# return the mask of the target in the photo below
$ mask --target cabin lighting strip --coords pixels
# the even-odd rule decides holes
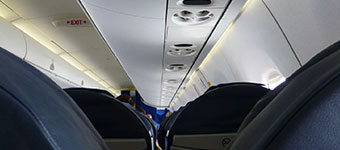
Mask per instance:
[[[106,87],[104,88],[115,96],[119,95],[121,90],[113,88],[110,84],[103,80],[86,66],[84,65],[60,46],[52,40],[42,32],[33,24],[29,21],[20,16],[12,9],[7,6],[4,2],[0,1],[0,16],[9,21],[15,26],[23,32],[41,44],[49,50],[66,61],[67,62],[94,80],[104,87]]]

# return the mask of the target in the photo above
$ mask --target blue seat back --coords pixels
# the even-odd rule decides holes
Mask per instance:
[[[256,114],[251,114],[252,116],[238,136],[231,148],[236,150],[241,149],[295,149],[340,149],[339,131],[340,129],[338,116],[340,116],[340,111],[339,107],[340,99],[339,93],[340,89],[340,43],[339,41],[317,55],[302,67],[298,71],[288,78],[286,83],[278,88],[266,98],[267,105],[262,104],[263,109],[256,108]],[[256,137],[256,142],[250,137]]]
[[[172,145],[172,140],[174,135],[204,134],[229,133],[235,133],[238,129],[243,120],[256,103],[266,94],[269,90],[265,88],[260,84],[250,83],[243,83],[231,83],[223,85],[208,91],[203,95],[198,98],[184,108],[180,113],[175,116],[177,118],[169,120],[168,126],[169,132],[166,138],[165,143],[165,147],[168,147]]]
[[[22,60],[0,47],[0,129],[0,150],[12,150],[16,149],[21,150],[52,149],[58,150],[61,149],[71,149],[94,150],[106,149],[106,146],[97,132],[84,114],[79,108],[65,92],[46,76],[36,69]]]
[[[151,132],[153,135],[152,127],[146,119],[135,111],[127,107],[111,95],[105,94],[105,92],[101,90],[94,89],[80,88],[70,88],[65,90],[73,99],[85,113],[90,120],[103,138],[106,139],[123,139],[144,138],[147,143],[150,149],[153,141],[151,141],[150,134]]]

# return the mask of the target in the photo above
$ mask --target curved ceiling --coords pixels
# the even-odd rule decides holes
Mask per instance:
[[[151,0],[117,0],[113,1],[109,0],[79,0],[81,5],[87,13],[124,68],[139,92],[147,104],[158,107],[169,107],[170,104],[181,84],[187,76],[190,70],[196,70],[192,66],[222,17],[230,1],[228,0],[212,0],[212,3],[208,5],[199,5],[193,6],[183,5],[180,0],[157,1]],[[215,37],[210,43],[215,43],[219,39]],[[190,51],[194,53],[188,55],[181,55]],[[227,22],[226,27],[232,22]],[[225,31],[219,31],[220,35]]]
[[[162,76],[162,65],[164,41],[165,20],[166,12],[166,1],[160,1],[146,0],[142,1],[138,0],[118,0],[114,1],[106,0],[99,0],[95,1],[89,0],[85,0],[80,2],[95,24],[97,28],[112,50],[117,57],[146,103],[153,106],[159,106],[159,101]]]

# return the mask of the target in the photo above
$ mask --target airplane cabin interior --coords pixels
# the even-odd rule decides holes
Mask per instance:
[[[340,0],[141,0],[0,0],[0,128],[0,150],[266,150],[321,150],[340,149],[340,48]]]

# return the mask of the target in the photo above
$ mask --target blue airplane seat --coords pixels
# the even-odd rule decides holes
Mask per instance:
[[[245,121],[243,127],[230,149],[235,150],[241,150],[246,149],[253,150],[268,149],[283,150],[314,149],[340,149],[340,144],[339,136],[340,122],[338,118],[340,115],[339,102],[340,104],[340,97],[339,93],[340,89],[340,41],[339,41],[315,56],[308,62],[287,79],[286,83],[281,85],[271,93],[264,97],[261,104],[254,108]]]
[[[234,137],[242,121],[253,107],[269,90],[265,88],[260,84],[240,82],[241,83],[230,83],[211,90],[193,101],[180,112],[176,117],[176,119],[172,119],[169,122],[165,132],[165,149],[178,149],[182,148],[193,149],[223,149],[228,146],[228,145]]]
[[[166,136],[167,132],[170,128],[174,122],[174,121],[183,110],[186,107],[184,106],[185,107],[180,107],[177,111],[173,112],[173,114],[167,118],[164,119],[161,123],[160,127],[158,131],[158,142],[159,144],[162,148],[167,147],[167,138]],[[189,102],[186,106],[190,105],[191,102]]]
[[[77,149],[86,150],[103,150],[108,149],[100,136],[85,115],[67,94],[51,80],[42,73],[27,63],[0,47],[0,129],[0,150],[36,150],[40,149],[49,150],[73,150]]]
[[[126,106],[112,96],[104,94],[103,90],[83,88],[70,88],[65,90],[81,108],[104,139],[109,148],[114,149],[153,149],[155,144],[154,136],[155,132],[153,127],[147,118],[142,114]]]

